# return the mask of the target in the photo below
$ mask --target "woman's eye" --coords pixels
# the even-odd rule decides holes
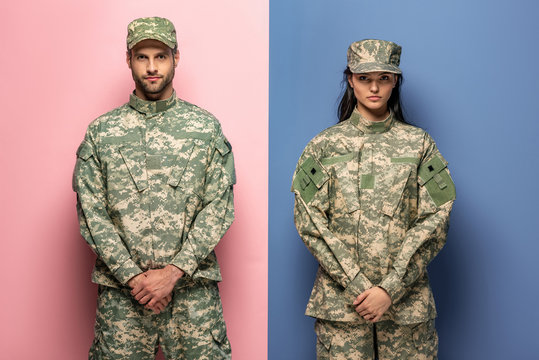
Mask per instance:
[[[368,77],[366,76],[360,76],[357,78],[361,81],[367,81],[368,79]]]
[[[381,75],[380,80],[384,81],[388,81],[389,80],[389,76],[385,75],[383,76],[382,77]]]

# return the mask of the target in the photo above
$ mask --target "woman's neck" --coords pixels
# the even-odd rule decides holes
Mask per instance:
[[[375,122],[380,121],[384,121],[389,115],[389,110],[387,106],[383,108],[379,109],[370,109],[356,105],[356,108],[359,113],[365,118],[370,121],[374,121]]]

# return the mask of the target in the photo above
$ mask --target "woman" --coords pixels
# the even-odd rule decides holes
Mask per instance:
[[[438,342],[434,321],[436,311],[426,267],[445,243],[450,213],[455,196],[455,189],[444,160],[431,137],[424,131],[405,122],[400,106],[399,87],[402,79],[399,67],[401,47],[394,43],[381,40],[364,40],[351,44],[348,50],[348,66],[345,71],[346,89],[339,108],[339,123],[321,132],[306,147],[298,163],[291,189],[296,193],[295,222],[301,238],[320,264],[306,314],[316,318],[317,350],[318,359],[436,359]]]

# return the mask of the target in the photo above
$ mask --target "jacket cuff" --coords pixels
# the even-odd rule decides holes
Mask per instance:
[[[181,251],[177,254],[171,263],[173,265],[184,271],[184,273],[191,277],[197,268],[198,266],[197,260],[194,254],[192,254],[185,245]]]
[[[382,288],[390,295],[393,304],[397,303],[404,295],[406,293],[406,289],[402,281],[396,272],[396,271],[392,270],[387,274],[379,285]]]
[[[359,270],[354,279],[349,283],[344,292],[345,298],[351,300],[350,302],[352,302],[356,299],[358,295],[369,289],[373,287],[373,286],[369,279]]]
[[[119,267],[113,273],[120,283],[127,286],[128,281],[135,276],[143,272],[135,263],[130,257]]]

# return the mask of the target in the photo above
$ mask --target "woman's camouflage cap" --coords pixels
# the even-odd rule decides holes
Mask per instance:
[[[128,25],[127,48],[130,50],[138,43],[144,40],[151,39],[157,40],[163,43],[172,49],[173,49],[177,46],[176,31],[174,26],[171,21],[165,18],[157,17],[147,17],[145,18],[139,18],[134,20]]]
[[[363,73],[379,71],[401,74],[402,72],[399,67],[401,51],[401,46],[389,41],[381,40],[368,39],[355,42],[349,46],[347,54],[348,66],[352,73]]]

